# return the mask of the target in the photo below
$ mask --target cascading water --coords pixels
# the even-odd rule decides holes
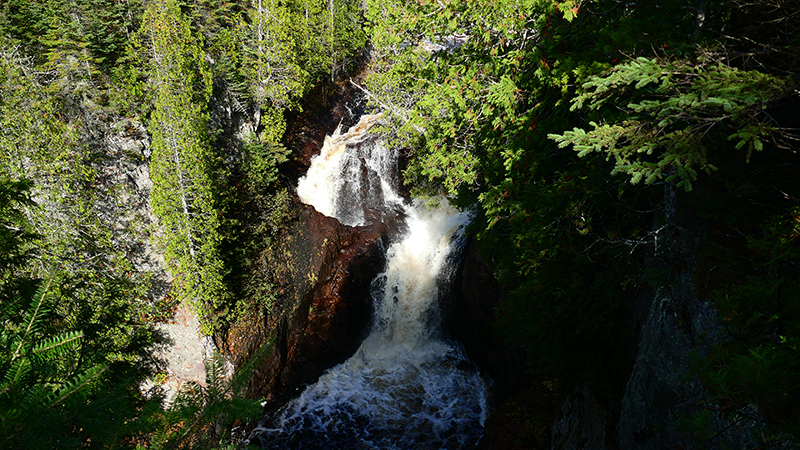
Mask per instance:
[[[486,387],[476,368],[467,360],[458,346],[439,337],[437,307],[441,286],[453,276],[459,244],[469,215],[444,205],[434,209],[405,205],[394,188],[397,166],[396,157],[388,152],[376,138],[366,135],[366,130],[378,117],[367,116],[343,136],[338,132],[326,141],[320,155],[314,159],[306,177],[300,181],[298,189],[301,199],[312,204],[320,211],[350,224],[364,224],[371,211],[401,209],[406,218],[406,231],[402,239],[389,247],[386,270],[373,281],[374,323],[370,334],[350,359],[331,369],[268,422],[255,429],[248,442],[269,448],[294,449],[473,449],[481,435],[487,408]]]
[[[397,193],[396,189],[398,172],[397,155],[387,150],[375,134],[368,133],[369,128],[379,120],[379,115],[369,115],[363,117],[359,123],[342,135],[338,128],[333,136],[326,136],[321,153],[313,158],[307,174],[299,180],[297,191],[302,202],[312,205],[320,212],[328,216],[337,218],[340,222],[349,225],[364,225],[370,217],[380,219],[383,214],[393,214],[402,208],[403,200]]]

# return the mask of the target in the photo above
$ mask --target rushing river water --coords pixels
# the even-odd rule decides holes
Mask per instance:
[[[440,290],[451,280],[459,259],[459,250],[468,215],[443,204],[433,209],[405,204],[394,188],[397,184],[397,157],[386,149],[375,136],[365,133],[376,116],[367,116],[347,133],[328,137],[320,155],[315,158],[306,176],[299,182],[298,193],[304,202],[311,204],[321,212],[350,225],[359,225],[383,214],[401,212],[405,218],[405,233],[388,249],[386,269],[373,282],[374,323],[370,334],[351,358],[330,370],[276,415],[254,431],[249,443],[277,449],[473,449],[482,434],[487,408],[486,387],[482,378],[457,345],[442,338],[439,329],[439,310]]]

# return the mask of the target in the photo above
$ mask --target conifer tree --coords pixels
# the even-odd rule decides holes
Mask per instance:
[[[215,157],[210,146],[207,105],[212,91],[211,74],[201,45],[202,39],[193,33],[176,0],[161,0],[152,3],[145,13],[142,31],[148,39],[149,62],[154,104],[150,127],[153,137],[151,163],[151,174],[154,184],[152,195],[152,209],[159,219],[168,262],[177,282],[179,299],[193,301],[203,318],[209,319],[224,304],[228,296],[223,279],[223,265],[220,254],[221,235],[220,182],[215,172]],[[206,321],[204,330],[209,333],[213,326]]]
[[[296,102],[311,85],[310,61],[305,61],[301,50],[312,38],[304,33],[310,31],[305,14],[299,14],[288,5],[295,2],[280,2],[273,0],[255,0],[250,13],[252,21],[248,31],[249,38],[245,44],[245,72],[253,87],[254,98],[258,104],[274,106],[279,108],[296,107]],[[308,11],[313,15],[320,11]]]
[[[69,258],[79,265],[82,258],[74,254],[75,243],[90,231],[103,233],[93,212],[94,193],[86,187],[95,179],[96,171],[89,162],[91,152],[80,140],[76,124],[67,122],[61,113],[59,99],[52,95],[52,91],[35,76],[37,69],[21,51],[18,43],[0,37],[0,43],[9,50],[0,53],[0,176],[14,180],[31,179],[34,183],[30,193],[38,198],[37,204],[23,205],[22,210],[45,243],[40,243],[49,257],[56,259],[72,254]]]
[[[30,194],[31,183],[29,180],[13,181],[0,177],[0,297],[7,291],[16,271],[26,264],[34,251],[32,243],[36,237],[32,230],[29,222],[20,208],[24,205],[31,205]]]
[[[748,161],[753,152],[763,150],[762,139],[775,129],[775,125],[769,123],[763,111],[770,102],[786,96],[791,86],[788,80],[755,71],[741,71],[715,61],[673,61],[641,57],[616,66],[607,74],[591,78],[582,85],[584,90],[572,100],[572,110],[584,108],[606,112],[604,123],[589,122],[592,129],[575,128],[562,134],[549,134],[549,138],[558,142],[560,147],[572,145],[580,158],[597,151],[616,161],[613,173],[627,173],[634,184],[642,180],[647,184],[664,179],[690,191],[698,175],[698,169],[708,172],[716,170],[715,162],[706,155],[710,143],[736,141],[735,149],[746,151]],[[623,111],[623,115],[609,114],[605,109],[612,104]]]
[[[126,248],[114,240],[114,231],[99,213],[102,206],[97,203],[97,171],[93,159],[97,154],[80,135],[80,121],[67,116],[62,103],[40,76],[42,72],[23,54],[18,43],[0,36],[4,50],[0,55],[0,180],[11,189],[9,198],[15,202],[7,217],[18,216],[6,238],[10,239],[9,264],[4,270],[4,282],[10,282],[9,287],[0,290],[27,298],[33,293],[22,289],[34,280],[45,277],[50,267],[57,266],[63,270],[60,279],[61,300],[51,307],[60,327],[84,330],[84,341],[92,360],[97,364],[115,363],[115,377],[142,376],[142,371],[151,364],[149,349],[156,337],[151,326],[159,306],[147,300],[145,294],[149,287],[148,276],[132,270]],[[25,186],[25,191],[18,191],[16,186]]]

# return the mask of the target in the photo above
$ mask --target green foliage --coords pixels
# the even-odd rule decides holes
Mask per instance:
[[[246,47],[244,66],[246,77],[251,83],[254,97],[259,104],[271,104],[282,108],[293,105],[310,85],[310,68],[302,63],[304,54],[301,47],[312,41],[305,34],[311,31],[306,24],[300,21],[301,17],[294,13],[293,9],[278,2],[265,0],[250,11],[252,22],[246,30],[250,46]],[[315,13],[314,18],[319,16],[318,7]]]
[[[12,275],[24,265],[32,256],[34,250],[32,242],[37,236],[33,232],[30,224],[21,208],[34,204],[30,198],[30,191],[32,184],[29,180],[13,181],[0,178],[0,281],[0,294],[7,288],[6,284],[12,279]]]
[[[205,362],[206,374],[205,384],[187,383],[176,396],[173,402],[159,418],[149,448],[154,450],[161,449],[188,448],[192,449],[235,448],[236,443],[232,434],[232,428],[237,422],[252,420],[261,412],[263,399],[245,399],[244,391],[255,367],[269,355],[272,345],[265,345],[255,353],[248,363],[239,368],[232,376],[227,374],[224,357],[216,353]]]
[[[148,43],[150,75],[154,81],[153,87],[154,109],[149,130],[153,133],[151,164],[151,175],[154,185],[151,203],[154,214],[158,217],[167,259],[176,281],[178,299],[192,302],[202,319],[204,333],[210,333],[216,328],[215,317],[223,314],[230,295],[224,283],[224,266],[220,255],[222,210],[219,196],[221,189],[215,156],[210,146],[207,105],[212,91],[211,75],[201,46],[175,0],[154,2],[145,12],[142,33]]]
[[[504,1],[500,2],[451,2],[440,7],[433,5],[401,5],[394,2],[372,2],[368,4],[368,19],[374,24],[373,39],[377,47],[376,52],[384,57],[368,80],[368,86],[381,105],[385,105],[399,121],[397,145],[409,146],[414,154],[407,175],[409,179],[434,181],[452,196],[480,182],[481,163],[484,157],[496,160],[510,157],[509,152],[502,150],[509,142],[497,138],[498,134],[520,125],[515,117],[524,88],[519,79],[527,68],[523,58],[535,45],[532,28],[542,24],[546,13],[553,11],[553,3],[541,1]],[[459,38],[459,33],[469,35],[467,39]]]
[[[131,41],[122,67],[116,73],[119,88],[112,91],[114,105],[151,116],[149,129],[153,136],[151,174],[154,181],[152,207],[160,222],[161,236],[176,283],[177,299],[194,301],[206,333],[221,329],[241,308],[232,291],[239,288],[242,274],[250,269],[240,267],[237,247],[252,245],[241,240],[237,200],[252,195],[273,195],[278,175],[277,166],[286,160],[289,152],[281,143],[286,127],[285,111],[300,108],[301,100],[313,86],[349,67],[367,42],[361,29],[357,2],[340,0],[280,2],[265,0],[246,5],[217,0],[196,2],[155,1],[148,6],[138,33]],[[254,111],[255,131],[241,143],[210,128],[210,98],[230,95],[238,112]],[[225,154],[226,149],[213,147],[234,146],[237,154]],[[231,191],[237,184],[247,194],[243,195]]]
[[[71,249],[81,242],[69,237],[51,237],[53,228],[35,228],[31,224],[47,224],[47,218],[39,216],[33,221],[27,219],[38,210],[28,196],[33,187],[29,181],[3,181],[0,203],[4,240],[3,282],[0,292],[0,408],[0,435],[4,448],[69,448],[94,445],[125,446],[121,442],[143,432],[134,418],[138,417],[142,401],[137,386],[152,368],[153,345],[160,340],[146,317],[155,307],[136,299],[147,286],[134,286],[131,280],[116,277],[110,267],[101,272],[92,272],[98,268],[87,261],[70,260],[70,256],[79,255],[89,248]],[[44,283],[36,279],[37,268],[50,266],[62,257],[67,270],[47,277]],[[64,248],[68,253],[48,253]]]
[[[7,35],[16,40],[48,68],[67,69],[86,75],[89,81],[96,75],[98,69],[107,70],[112,67],[124,50],[135,17],[140,11],[140,0],[121,2],[110,0],[73,0],[68,2],[53,0],[11,0],[0,7],[0,35]]]
[[[713,417],[711,412],[707,410],[702,410],[696,413],[679,418],[675,429],[681,434],[692,440],[698,447],[706,445],[715,437],[717,433],[713,424]]]
[[[560,148],[572,145],[580,158],[592,152],[604,153],[616,163],[612,173],[626,173],[634,185],[642,180],[647,184],[664,179],[690,191],[698,169],[708,172],[716,170],[705,149],[710,145],[718,145],[721,138],[736,141],[736,151],[745,147],[748,161],[753,151],[763,150],[762,139],[776,129],[763,112],[770,102],[787,94],[789,86],[787,80],[755,71],[741,71],[718,62],[703,60],[696,62],[682,60],[674,61],[640,57],[627,63],[616,65],[607,75],[592,77],[582,85],[583,92],[572,100],[572,110],[587,108],[594,111],[616,108],[620,111],[603,114],[606,123],[589,122],[593,129],[588,131],[577,127],[562,134],[548,134],[549,138],[557,142]]]
[[[67,115],[61,99],[35,76],[36,70],[18,50],[9,50],[0,56],[0,179],[32,180],[32,185],[19,181],[9,181],[12,188],[27,186],[27,190],[11,194],[10,219],[18,229],[8,236],[22,254],[35,247],[37,258],[15,266],[4,280],[29,280],[44,276],[48,267],[56,265],[65,269],[60,285],[64,298],[70,299],[56,305],[54,312],[77,329],[84,329],[89,346],[109,349],[108,355],[116,354],[122,360],[130,359],[141,360],[143,350],[153,339],[151,323],[140,318],[156,316],[158,307],[142,299],[149,285],[145,276],[132,274],[128,253],[114,241],[113,227],[104,220],[98,204],[96,152],[83,137],[80,121]],[[36,199],[36,203],[22,200],[26,195]]]
[[[633,345],[631,305],[642,288],[655,281],[643,269],[657,230],[665,221],[664,183],[702,190],[725,216],[740,215],[742,202],[762,203],[767,192],[777,193],[778,180],[765,180],[758,197],[751,197],[752,183],[746,176],[726,178],[732,173],[758,173],[768,167],[793,167],[781,155],[767,163],[756,156],[768,152],[774,141],[793,149],[792,139],[770,110],[793,92],[786,65],[760,65],[747,57],[773,62],[777,54],[796,60],[785,29],[774,25],[796,16],[796,7],[784,2],[772,9],[764,2],[671,2],[594,1],[586,2],[506,1],[421,2],[378,1],[366,3],[376,59],[365,85],[375,105],[388,111],[395,145],[407,148],[410,160],[404,176],[415,194],[446,194],[457,203],[479,209],[472,228],[482,238],[485,256],[510,292],[498,309],[498,327],[509,341],[528,350],[533,365],[568,393],[576,384],[586,384],[602,396],[613,399],[622,394],[632,361],[626,349]],[[755,44],[738,31],[721,44],[720,29],[731,34],[731,17],[769,37]],[[761,160],[750,172],[736,164]],[[760,24],[750,24],[748,11],[757,11]],[[756,222],[765,217],[761,211],[749,215]],[[784,198],[797,198],[789,189]]]
[[[141,404],[137,389],[137,379],[129,379],[122,385],[113,375],[114,370],[109,364],[99,363],[87,350],[84,332],[59,324],[55,306],[61,300],[54,293],[59,282],[54,274],[41,284],[33,296],[29,298],[3,299],[3,307],[0,311],[0,408],[0,440],[5,448],[63,448],[108,446],[125,447],[124,440],[140,432],[132,420]]]
[[[217,330],[245,308],[243,299],[234,299],[232,289],[241,289],[240,297],[257,292],[262,307],[275,297],[267,283],[249,278],[256,271],[255,246],[271,242],[288,217],[289,193],[279,188],[277,167],[290,152],[280,144],[286,127],[285,110],[298,108],[315,83],[330,83],[355,66],[367,42],[361,27],[360,2],[349,0],[272,2],[186,1],[93,0],[0,2],[0,232],[0,295],[10,299],[4,339],[19,330],[24,317],[13,305],[24,310],[46,268],[56,266],[63,269],[52,289],[53,296],[36,335],[42,346],[26,347],[24,361],[43,359],[48,350],[66,349],[63,339],[77,345],[49,364],[14,366],[26,384],[42,382],[64,395],[38,419],[25,425],[25,430],[49,429],[36,439],[46,448],[65,446],[130,446],[147,427],[157,428],[158,402],[142,403],[137,384],[153,369],[152,345],[160,339],[151,326],[165,312],[147,300],[148,275],[134,273],[122,234],[116,218],[109,219],[101,199],[98,161],[105,157],[104,128],[122,116],[148,117],[152,143],[153,210],[159,218],[178,297],[196,299],[207,332]],[[255,133],[251,142],[224,141],[219,130],[209,130],[211,92],[215,95],[233,94],[235,114],[255,112]],[[204,408],[214,410],[178,440],[182,444],[213,437],[229,412],[255,411],[253,403],[226,403],[209,391]],[[240,195],[261,209],[251,213],[259,221],[239,226],[227,208]],[[51,378],[55,366],[62,370],[63,379]],[[74,377],[84,373],[90,384]],[[245,240],[256,235],[257,245]],[[235,149],[213,148],[231,144]]]
[[[14,179],[31,178],[42,184],[45,179],[48,185],[52,184],[66,190],[65,195],[75,194],[76,185],[93,177],[93,169],[87,164],[73,164],[86,158],[86,149],[78,145],[75,129],[60,119],[59,100],[48,94],[47,87],[39,82],[33,75],[34,68],[29,59],[12,47],[0,55],[0,122],[0,172],[3,176]],[[0,36],[0,41],[4,46],[14,44]]]
[[[631,209],[651,210],[652,193],[637,193],[608,179],[603,161],[593,156],[588,163],[559,150],[545,139],[547,132],[564,129],[573,119],[565,98],[577,78],[595,74],[607,66],[594,60],[592,52],[575,55],[576,50],[596,41],[594,23],[578,30],[582,15],[572,17],[571,24],[552,2],[527,1],[451,2],[447,4],[407,5],[375,1],[368,17],[379,29],[376,52],[383,57],[366,85],[375,99],[395,116],[397,145],[407,146],[412,157],[404,175],[415,193],[445,193],[461,205],[479,207],[472,227],[482,238],[487,259],[495,262],[496,272],[511,293],[498,310],[498,327],[508,340],[527,349],[533,365],[567,392],[578,383],[587,383],[606,396],[621,392],[631,360],[624,350],[631,338],[624,325],[630,316],[628,302],[636,294],[637,276],[625,275],[640,255],[653,216],[638,214],[628,220]]]
[[[772,429],[795,432],[798,421],[791,398],[797,398],[797,259],[796,166],[792,156],[795,123],[778,123],[781,109],[797,110],[788,97],[798,77],[798,3],[772,0],[677,1],[423,0],[253,0],[245,3],[226,0],[9,0],[0,2],[0,264],[4,385],[0,415],[25,404],[28,422],[7,422],[16,441],[6,446],[126,446],[143,427],[160,430],[153,446],[220,446],[227,442],[231,417],[256,410],[253,403],[236,403],[212,361],[208,386],[186,392],[170,413],[163,414],[156,403],[141,404],[135,385],[152,366],[153,318],[164,312],[143,299],[148,280],[134,274],[108,223],[98,219],[97,165],[100,143],[95,127],[114,116],[148,117],[153,140],[153,207],[159,219],[179,298],[195,299],[207,331],[218,330],[249,308],[267,307],[275,297],[264,259],[289,218],[290,195],[278,186],[278,168],[290,151],[282,146],[287,110],[299,110],[315,87],[340,79],[360,63],[369,36],[373,60],[365,88],[376,105],[388,111],[389,132],[410,157],[404,177],[417,195],[445,193],[457,203],[478,210],[472,229],[483,238],[484,251],[511,294],[498,308],[498,323],[507,339],[528,350],[532,364],[565,391],[583,383],[615,402],[630,366],[630,303],[649,276],[643,268],[656,229],[664,221],[662,181],[693,189],[699,196],[683,193],[710,223],[731,222],[720,234],[743,236],[731,252],[718,252],[730,242],[714,238],[715,251],[700,252],[699,265],[720,278],[698,276],[698,289],[718,305],[732,337],[698,365],[719,406],[738,412],[757,404]],[[211,95],[231,95],[237,114],[253,114],[255,133],[244,143],[227,140],[209,126]],[[712,436],[708,416],[701,413],[686,425],[702,441]],[[47,294],[33,292],[53,265],[63,269]],[[238,153],[218,148],[232,143]]]
[[[746,247],[729,253],[718,268],[730,281],[724,282],[705,273],[701,279],[713,288],[708,297],[719,307],[722,322],[730,335],[730,339],[717,344],[708,356],[697,361],[697,370],[702,375],[705,384],[714,394],[719,405],[737,414],[744,414],[754,404],[767,421],[766,427],[759,427],[768,437],[783,432],[800,435],[800,417],[796,410],[796,400],[800,394],[800,355],[797,348],[800,335],[800,274],[796,265],[800,257],[797,240],[800,236],[800,208],[795,207],[786,214],[771,219],[762,223],[760,232],[751,234],[747,239]]]
[[[256,102],[267,107],[299,109],[299,101],[313,85],[328,78],[332,81],[352,67],[366,45],[366,36],[360,26],[360,10],[358,2],[350,0],[295,0],[290,1],[256,0],[238,30],[245,42],[242,57],[242,72]]]
[[[262,188],[268,188],[278,181],[278,166],[282,163],[287,161],[290,151],[281,145],[273,142],[252,141],[245,143],[244,152],[248,158],[244,168],[248,178],[248,183]]]

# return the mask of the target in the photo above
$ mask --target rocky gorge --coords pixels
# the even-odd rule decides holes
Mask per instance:
[[[782,0],[657,1],[494,0],[490,1],[300,0],[233,2],[226,0],[10,0],[0,5],[0,386],[0,447],[71,448],[75,447],[349,449],[788,449],[800,446],[800,155],[799,151],[800,3]]]
[[[443,301],[443,331],[457,341],[490,382],[492,413],[487,419],[485,435],[477,447],[484,449],[540,449],[662,448],[665,443],[687,447],[697,444],[675,427],[682,419],[700,410],[698,399],[710,396],[691,368],[690,355],[707,353],[711,345],[724,337],[713,306],[698,299],[694,288],[696,250],[705,240],[702,228],[680,225],[696,223],[696,218],[678,214],[662,231],[650,263],[666,270],[669,276],[640,293],[631,325],[636,339],[630,350],[634,362],[624,395],[617,403],[599,400],[585,387],[565,397],[524,364],[524,350],[504,341],[493,323],[494,312],[505,292],[478,251],[480,244],[473,238],[468,239],[452,288]],[[235,368],[243,365],[264,348],[270,349],[253,372],[247,391],[251,397],[266,397],[265,411],[275,411],[331,368],[351,357],[368,333],[373,312],[370,294],[371,281],[384,269],[386,249],[399,232],[397,217],[385,217],[362,226],[348,226],[315,210],[292,194],[289,203],[291,219],[258,263],[264,279],[276,293],[277,300],[261,309],[254,309],[213,340]],[[355,124],[354,112],[364,107],[357,90],[344,86],[325,103],[295,118],[287,136],[287,145],[297,146],[292,160],[281,168],[285,180],[293,186],[338,124]],[[134,213],[139,221],[153,221],[144,201],[149,188],[146,133],[134,124],[123,133],[109,137],[109,147],[118,153],[135,154],[139,164],[108,168],[106,179],[128,191],[119,207]],[[190,310],[180,316],[186,330],[170,331],[177,349],[163,355],[170,361],[166,389],[178,389],[184,381],[203,381],[202,358],[208,358],[214,347],[209,341],[203,345]],[[151,247],[132,249],[131,259],[139,270],[160,273],[156,285],[165,293],[170,283],[157,252]],[[745,423],[716,437],[711,446],[743,448],[753,444],[750,428]],[[231,108],[221,110],[221,120],[240,130],[248,126]],[[723,421],[722,415],[711,420]]]
[[[551,448],[555,449],[660,448],[666,443],[691,447],[698,443],[677,425],[703,409],[698,399],[711,397],[692,368],[691,358],[707,353],[711,345],[724,337],[712,305],[698,299],[694,289],[696,248],[703,242],[703,229],[692,225],[697,219],[676,209],[673,197],[672,223],[661,228],[650,263],[665,270],[668,276],[639,294],[631,324],[632,344],[629,350],[633,363],[624,396],[617,402],[596,399],[586,387],[564,396],[524,365],[524,350],[504,341],[492,321],[504,290],[480,255],[478,242],[470,238],[453,287],[444,304],[443,331],[463,345],[467,355],[492,382],[492,414],[487,418],[485,435],[477,448]],[[252,395],[268,395],[268,409],[275,409],[321,375],[353,353],[366,334],[370,318],[369,283],[384,264],[383,251],[398,231],[389,224],[375,222],[368,226],[349,227],[324,216],[295,200],[296,219],[278,251],[289,261],[281,275],[289,303],[254,322],[242,324],[229,332],[225,349],[234,361],[240,361],[266,340],[275,341],[275,353],[261,365],[250,387]],[[708,444],[715,448],[752,446],[751,428],[744,424],[727,430]],[[315,137],[302,136],[311,153],[322,146],[321,132]],[[312,159],[311,155],[295,158],[295,168]],[[339,104],[330,110],[347,111]],[[723,413],[712,420],[724,422]]]

